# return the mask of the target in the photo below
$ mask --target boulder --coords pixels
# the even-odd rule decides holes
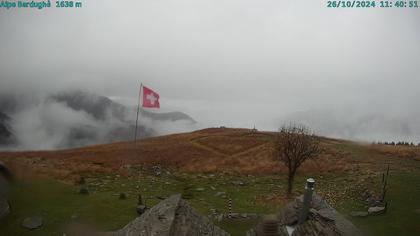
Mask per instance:
[[[368,212],[362,211],[354,211],[350,213],[350,216],[355,217],[364,217],[368,216]]]
[[[0,197],[0,219],[1,219],[7,216],[10,212],[10,206],[7,200],[7,199]]]
[[[31,230],[39,228],[43,225],[43,218],[41,217],[27,217],[29,218],[25,218],[22,223],[22,227],[26,228]]]
[[[378,206],[374,207],[370,207],[368,210],[368,214],[371,215],[377,215],[384,214],[386,211],[386,207],[383,207]]]
[[[242,181],[238,180],[239,181],[232,181],[233,186],[234,185],[243,186],[246,184]]]
[[[240,214],[238,213],[231,213],[230,216],[232,219],[236,219],[240,217]]]
[[[159,236],[174,236],[197,235],[227,236],[229,234],[213,224],[208,218],[200,215],[185,201],[181,198],[181,194],[171,196],[158,204],[131,222],[123,228],[117,231],[104,233],[103,235],[112,236],[146,236],[150,235]]]

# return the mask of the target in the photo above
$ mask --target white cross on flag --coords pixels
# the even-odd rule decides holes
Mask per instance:
[[[143,107],[152,108],[160,108],[159,99],[159,94],[148,88],[144,86],[143,87]]]

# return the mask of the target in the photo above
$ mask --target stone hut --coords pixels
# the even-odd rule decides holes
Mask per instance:
[[[185,201],[182,199],[180,194],[176,195],[173,195],[161,202],[128,224],[123,228],[117,231],[102,234],[108,236],[148,236],[150,235],[159,236],[228,236],[229,234],[213,224],[208,218],[201,215]]]
[[[311,193],[307,195],[309,189],[307,188],[304,195],[298,197],[292,202],[288,204],[276,215],[269,216],[262,222],[258,224],[255,228],[248,231],[247,235],[251,236],[308,236],[359,236],[363,234],[348,220],[333,208],[323,199],[319,196]],[[304,207],[305,197],[308,196],[307,207]],[[306,211],[306,213],[301,213]]]

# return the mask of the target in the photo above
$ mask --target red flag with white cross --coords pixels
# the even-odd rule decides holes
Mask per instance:
[[[144,86],[143,87],[143,102],[142,106],[148,108],[160,108],[159,98],[159,94],[148,88]]]

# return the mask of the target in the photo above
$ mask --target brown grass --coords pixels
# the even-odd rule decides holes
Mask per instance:
[[[0,152],[0,160],[4,160],[17,175],[24,176],[45,175],[60,179],[71,181],[77,180],[81,175],[117,172],[121,174],[125,174],[123,166],[145,166],[157,164],[177,169],[184,172],[197,173],[219,172],[257,174],[263,174],[286,173],[285,167],[271,156],[271,148],[272,134],[261,132],[252,133],[250,130],[240,129],[213,128],[189,133],[170,135],[142,140],[135,144],[131,142],[125,142],[99,145],[76,149],[56,151],[24,152]],[[317,173],[346,170],[349,165],[347,155],[337,151],[328,144],[337,140],[325,139],[325,152],[315,160],[305,162],[299,171]]]
[[[375,144],[370,146],[371,150],[380,154],[390,156],[407,159],[412,159],[420,161],[420,147],[416,146],[399,146],[381,145]]]

